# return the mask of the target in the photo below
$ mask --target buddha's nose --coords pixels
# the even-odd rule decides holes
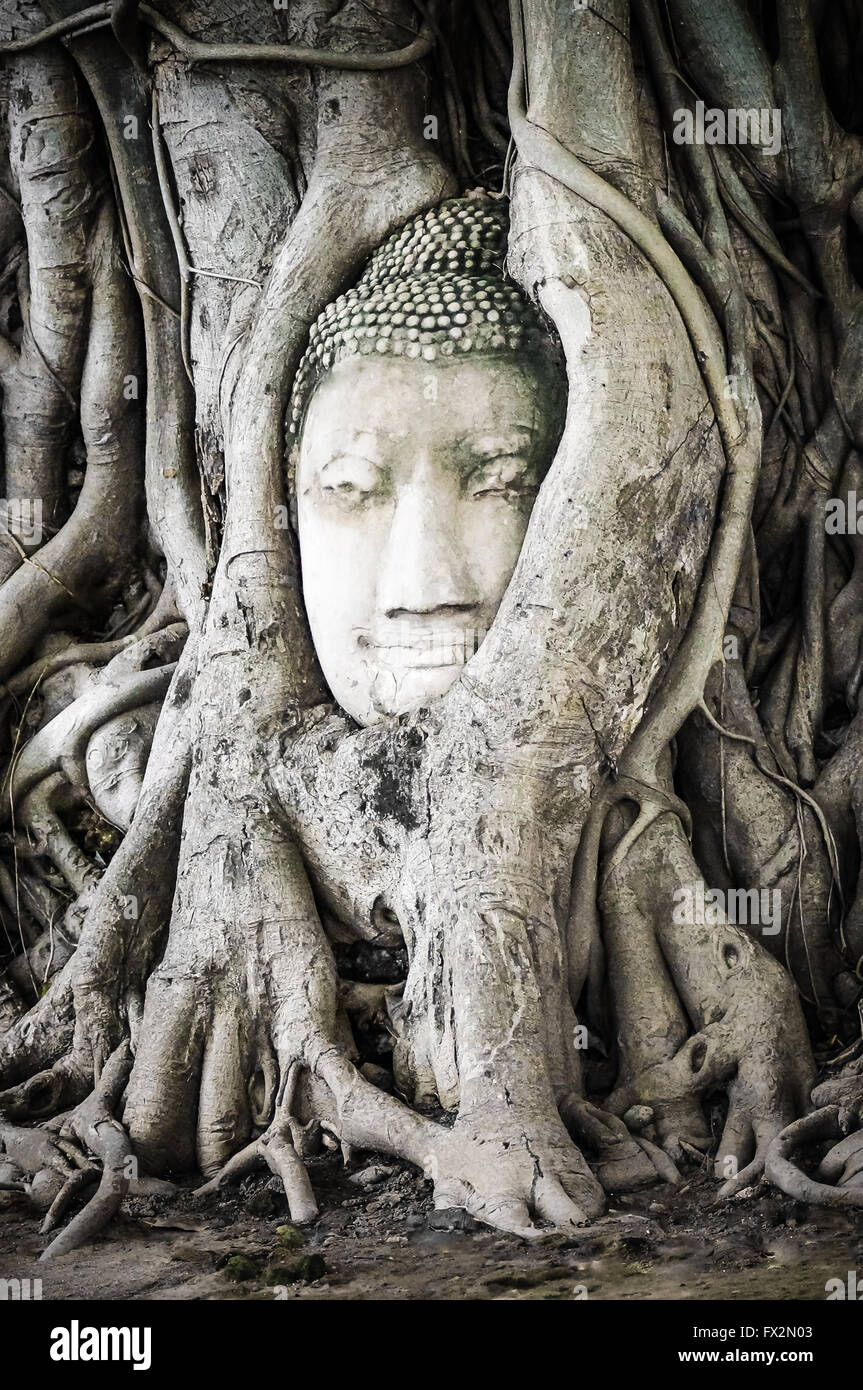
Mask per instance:
[[[399,489],[390,531],[381,560],[378,588],[378,611],[391,618],[447,611],[450,616],[471,611],[479,604],[481,598],[472,574],[470,559],[460,538],[456,512],[458,496],[456,482],[441,470],[437,477],[431,470],[421,468]]]

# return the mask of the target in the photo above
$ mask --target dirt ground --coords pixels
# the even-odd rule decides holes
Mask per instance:
[[[120,1216],[96,1244],[45,1263],[36,1262],[49,1239],[38,1235],[39,1219],[20,1194],[0,1193],[0,1278],[41,1278],[43,1299],[176,1300],[262,1299],[421,1300],[723,1299],[824,1300],[826,1280],[863,1268],[863,1214],[806,1209],[765,1187],[717,1208],[712,1203],[716,1185],[705,1175],[690,1176],[681,1188],[661,1187],[620,1199],[599,1222],[568,1237],[551,1234],[532,1244],[479,1227],[457,1229],[463,1218],[433,1213],[428,1185],[409,1165],[360,1159],[346,1168],[337,1155],[312,1161],[312,1176],[321,1209],[319,1221],[300,1232],[290,1225],[284,1196],[265,1174],[249,1177],[239,1186],[197,1201],[189,1189],[128,1197]]]

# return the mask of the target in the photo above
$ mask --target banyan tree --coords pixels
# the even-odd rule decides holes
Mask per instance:
[[[0,549],[3,802],[0,868],[0,1147],[8,1181],[25,1184],[59,1251],[88,1240],[119,1207],[134,1172],[228,1180],[262,1164],[282,1178],[294,1221],[317,1214],[306,1161],[324,1145],[401,1155],[426,1173],[437,1205],[525,1235],[595,1219],[610,1193],[668,1181],[709,1155],[723,1196],[765,1179],[810,1202],[860,1206],[863,1104],[861,835],[863,831],[863,561],[855,498],[863,493],[863,8],[858,0],[396,0],[156,1],[1,0],[0,365],[4,513]]]

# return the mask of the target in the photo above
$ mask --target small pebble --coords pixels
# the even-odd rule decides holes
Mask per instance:
[[[652,1123],[655,1114],[651,1107],[644,1105],[634,1105],[627,1110],[623,1117],[623,1122],[632,1133],[639,1133]]]
[[[396,1171],[393,1167],[380,1164],[372,1164],[351,1175],[348,1179],[350,1183],[363,1187],[369,1187],[392,1175]]]

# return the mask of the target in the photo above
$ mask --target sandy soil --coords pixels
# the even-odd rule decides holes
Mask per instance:
[[[319,1222],[300,1233],[290,1226],[284,1196],[263,1173],[201,1202],[181,1188],[171,1194],[129,1196],[120,1217],[97,1243],[45,1264],[36,1261],[49,1239],[38,1235],[38,1217],[18,1194],[0,1193],[0,1277],[41,1278],[44,1299],[178,1300],[257,1299],[444,1300],[703,1299],[824,1300],[826,1280],[863,1268],[863,1214],[806,1209],[764,1188],[718,1208],[711,1204],[716,1186],[705,1176],[696,1176],[677,1190],[664,1186],[620,1200],[601,1221],[568,1237],[551,1234],[531,1244],[484,1229],[438,1229],[442,1217],[433,1213],[426,1183],[407,1165],[359,1160],[346,1169],[338,1157],[314,1160],[312,1177],[321,1207]]]

